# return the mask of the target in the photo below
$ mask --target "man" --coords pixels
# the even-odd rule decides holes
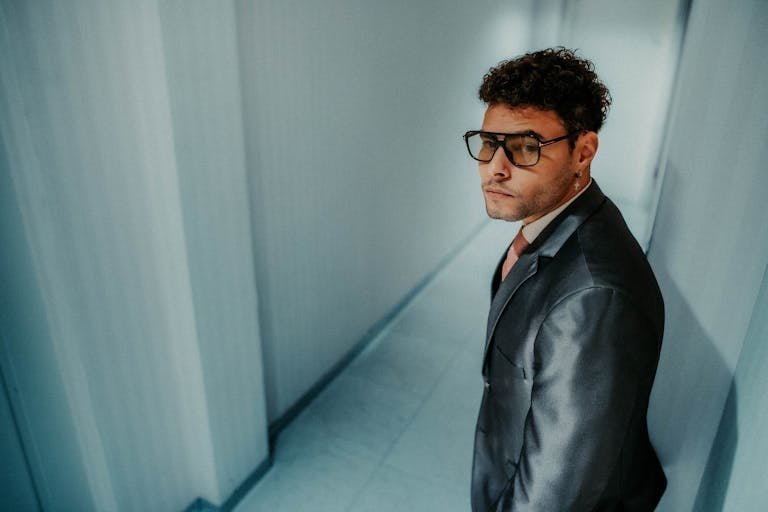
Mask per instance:
[[[487,73],[478,93],[487,106],[481,131],[468,131],[465,138],[471,156],[477,160],[488,216],[498,219],[522,222],[522,228],[500,262],[494,276],[483,366],[485,388],[476,428],[472,483],[472,511],[483,511],[652,511],[666,488],[666,479],[648,436],[646,416],[649,397],[658,361],[663,331],[663,301],[654,276],[643,253],[614,204],[606,198],[590,175],[590,165],[598,149],[598,134],[610,103],[609,93],[593,71],[593,65],[563,47],[530,53],[498,65]]]

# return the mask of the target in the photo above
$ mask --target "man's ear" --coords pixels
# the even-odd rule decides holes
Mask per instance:
[[[592,131],[588,131],[578,136],[573,153],[574,161],[573,160],[574,168],[580,171],[587,171],[590,167],[590,165],[597,152],[599,141],[597,133]]]

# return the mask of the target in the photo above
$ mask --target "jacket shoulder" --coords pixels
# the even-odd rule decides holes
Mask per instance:
[[[604,204],[580,225],[547,265],[557,281],[554,287],[558,296],[563,297],[589,289],[610,289],[640,310],[653,324],[660,334],[663,330],[663,299],[654,274],[642,249],[630,231],[616,206],[608,198]]]

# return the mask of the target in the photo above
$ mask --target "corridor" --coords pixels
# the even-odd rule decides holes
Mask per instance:
[[[464,512],[469,509],[469,490],[474,426],[481,393],[480,361],[489,297],[490,275],[514,225],[491,221],[459,252],[356,359],[280,434],[274,451],[274,465],[234,510],[238,512],[280,511],[357,512],[432,510]]]
[[[664,340],[648,411],[648,430],[668,481],[659,512],[762,512],[768,499],[768,393],[768,231],[765,212],[768,121],[768,1],[705,0],[416,2],[193,0],[126,2],[0,0],[0,356],[0,509],[27,512],[225,512],[468,511],[474,427],[483,387],[480,371],[492,269],[518,226],[488,220],[475,160],[463,134],[483,128],[486,105],[477,92],[491,66],[535,50],[563,46],[590,60],[613,100],[589,174],[619,207],[655,274],[665,302]]]

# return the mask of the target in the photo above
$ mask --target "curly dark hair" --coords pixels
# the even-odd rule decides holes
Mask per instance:
[[[579,58],[573,50],[562,47],[556,47],[528,53],[513,59],[503,61],[488,71],[484,78],[479,90],[479,98],[487,104],[503,103],[513,107],[520,106],[530,106],[543,110],[555,111],[563,121],[568,132],[599,131],[605,120],[611,101],[609,91],[594,72],[594,65],[588,60]]]

